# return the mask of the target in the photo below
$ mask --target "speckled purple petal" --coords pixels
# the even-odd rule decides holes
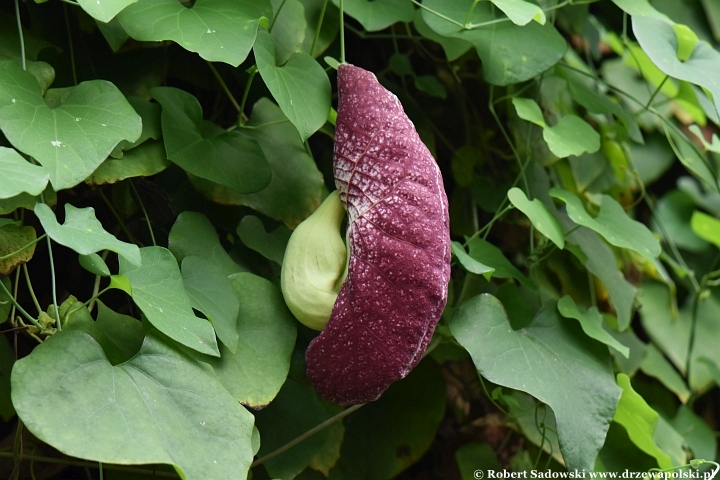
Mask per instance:
[[[394,382],[406,376],[421,359],[446,304],[450,267],[450,249],[448,203],[439,169],[396,97],[380,85],[372,73],[344,63],[338,70],[339,99],[334,160],[335,183],[341,198],[349,213],[348,237],[350,257],[348,276],[340,291],[329,322],[319,336],[312,341],[306,352],[307,376],[324,398],[345,405],[375,400]]]

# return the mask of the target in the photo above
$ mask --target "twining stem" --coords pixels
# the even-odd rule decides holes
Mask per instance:
[[[131,179],[128,179],[129,183],[131,187],[137,198],[139,204],[143,212],[149,231],[153,245],[157,246],[154,234],[150,220],[143,202],[138,191],[134,185]]]
[[[324,0],[319,17],[317,27],[310,51],[310,55],[314,57],[314,51],[320,36],[321,28],[323,23],[327,5],[329,0]]]
[[[211,62],[207,61],[206,62],[208,66],[218,81],[220,85],[224,92],[227,96],[234,107],[239,113],[242,111],[240,106],[232,94],[227,85],[220,74]]]
[[[111,212],[118,222],[123,231],[131,242],[141,247],[144,245],[138,239],[130,232],[125,223],[118,212],[104,193],[102,189],[98,189],[98,193],[110,210]]]
[[[271,21],[269,26],[268,31],[271,32],[273,27],[283,8],[286,2],[286,0],[282,0],[277,11],[273,17]]]
[[[57,331],[61,331],[62,327],[59,316],[59,311],[57,298],[56,285],[56,279],[54,261],[52,249],[52,243],[50,237],[46,237],[48,247],[48,251],[51,273],[51,287],[54,310]]]
[[[343,0],[339,0],[340,32],[340,44],[341,54],[340,63],[342,64],[346,63],[345,50],[344,22],[344,7]]]
[[[30,322],[35,326],[42,331],[43,329],[42,325],[34,318],[27,313],[24,309],[10,293],[7,289],[2,281],[0,281],[0,287],[4,293],[9,299],[10,301],[20,313],[22,315]]]
[[[75,59],[73,43],[68,11],[67,12],[67,7],[64,3],[63,6],[65,21],[68,38],[71,67],[73,77],[74,85],[78,85],[78,80],[75,63]]]
[[[19,0],[15,0],[15,7],[16,19],[20,44],[21,65],[23,70],[26,70],[26,59],[25,50],[24,37],[22,33],[22,27],[19,6]]]
[[[27,267],[27,264],[24,263],[22,266],[23,273],[25,278],[27,287],[33,302],[35,306],[38,313],[42,312],[42,308],[40,306],[34,291],[32,285]]]
[[[243,122],[246,122],[250,119],[245,115],[244,110],[249,94],[253,79],[258,72],[258,69],[256,65],[254,65],[247,70],[249,75],[246,84],[242,99],[239,107],[240,111],[241,118]]]

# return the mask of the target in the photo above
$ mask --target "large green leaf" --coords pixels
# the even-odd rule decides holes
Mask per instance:
[[[65,220],[63,224],[59,224],[52,209],[44,203],[37,203],[34,209],[35,213],[49,237],[55,241],[70,248],[79,253],[85,255],[107,249],[115,252],[130,263],[137,266],[141,264],[140,249],[135,245],[120,241],[116,237],[104,230],[103,225],[96,219],[94,209],[90,207],[79,209],[68,203],[65,204]]]
[[[646,402],[643,397],[634,391],[626,374],[617,375],[617,383],[622,389],[622,394],[613,420],[624,427],[633,443],[644,452],[654,457],[657,461],[660,468],[665,469],[673,467],[672,458],[661,450],[655,442],[654,437],[658,422],[659,415]]]
[[[341,408],[323,400],[311,386],[290,378],[282,387],[276,399],[266,408],[256,413],[256,422],[261,434],[262,442],[259,454],[261,456],[277,449],[339,412]],[[307,467],[328,438],[329,430],[324,429],[278,456],[269,460],[264,464],[271,478],[293,478]]]
[[[15,363],[12,375],[12,391],[13,403],[25,425],[35,436],[68,455],[106,463],[131,464],[160,463],[173,465],[184,478],[218,479],[243,478],[252,460],[251,438],[253,426],[252,416],[234,400],[213,376],[155,332],[148,334],[139,353],[127,362],[113,367],[109,362],[99,344],[86,333],[68,330],[56,334],[33,350],[32,354]]]
[[[0,62],[0,128],[13,146],[34,158],[45,167],[55,190],[70,188],[81,182],[96,169],[121,140],[135,141],[142,134],[141,119],[117,88],[110,82],[99,80],[83,82],[66,93],[60,105],[53,108],[47,106],[35,77],[10,61]]]
[[[435,439],[437,430],[445,414],[445,383],[439,368],[432,360],[426,358],[407,377],[391,386],[378,401],[369,403],[357,412],[344,419],[346,430],[340,458],[330,474],[329,480],[340,480],[389,479],[419,460]]]
[[[205,216],[198,212],[185,211],[179,215],[169,234],[169,249],[180,263],[187,256],[195,255],[205,259],[220,268],[225,277],[244,270],[236,264],[225,250],[221,244],[214,226]]]
[[[498,247],[477,236],[468,241],[469,252],[469,256],[483,265],[494,269],[492,276],[498,278],[515,278],[523,285],[528,288],[532,289],[536,288],[532,281],[524,275],[506,258]]]
[[[555,414],[558,436],[564,458],[568,469],[590,470],[603,443],[620,394],[613,378],[607,349],[584,335],[576,323],[560,317],[553,302],[542,308],[528,327],[518,331],[512,330],[501,303],[492,295],[482,294],[463,303],[454,314],[450,328],[456,340],[468,350],[478,371],[491,382],[529,393],[550,406]]]
[[[312,157],[305,148],[296,129],[278,107],[265,97],[255,104],[250,124],[251,134],[261,145],[272,170],[272,179],[267,188],[255,194],[238,194],[220,185],[211,183],[198,178],[191,178],[192,182],[201,192],[212,200],[222,204],[245,205],[280,221],[292,229],[311,214],[320,204],[322,191],[324,187],[322,176]]]
[[[108,361],[113,365],[117,365],[127,361],[137,354],[142,345],[145,333],[141,322],[134,318],[114,312],[98,300],[98,309],[97,320],[93,320],[87,308],[72,295],[60,307],[59,311],[63,328],[69,330],[80,330],[90,335],[101,346]]]
[[[127,178],[151,176],[161,172],[167,168],[171,163],[167,158],[163,141],[159,140],[150,140],[124,153],[122,159],[110,158],[106,159],[85,181],[90,184],[98,185],[118,182]]]
[[[211,322],[218,338],[231,352],[235,352],[238,340],[237,326],[239,306],[239,302],[231,283],[222,267],[200,256],[191,255],[183,258],[181,268],[184,288],[190,300],[192,307],[202,312]]]
[[[49,180],[49,175],[44,168],[30,163],[23,158],[17,151],[11,148],[0,147],[0,199],[5,199],[13,197],[23,192],[27,192],[31,195],[39,195],[46,187]]]
[[[609,243],[618,247],[630,249],[639,253],[651,261],[659,256],[661,252],[661,247],[659,242],[652,234],[646,226],[628,216],[620,205],[611,197],[603,194],[598,216],[594,218],[588,214],[579,198],[567,191],[553,187],[550,191],[550,195],[561,200],[566,203],[568,216],[576,223],[591,229],[603,236]]]
[[[558,309],[561,315],[567,318],[573,318],[578,320],[585,334],[592,338],[613,348],[627,358],[629,357],[629,348],[618,341],[606,331],[603,328],[603,319],[596,306],[581,312],[581,310],[570,296],[566,295],[558,301]]]
[[[370,32],[375,31],[382,30],[398,22],[403,22],[408,23],[412,20],[414,13],[414,8],[411,0],[345,0],[343,6],[346,14],[356,19],[362,25],[365,30]],[[334,5],[339,5],[339,0],[333,0]]]
[[[491,0],[501,11],[507,15],[514,24],[522,26],[525,25],[534,20],[543,26],[547,20],[544,12],[538,5],[522,0]]]
[[[204,136],[202,126],[202,107],[194,96],[182,90],[171,87],[156,87],[151,90],[151,94],[162,106],[162,123],[163,137],[167,157],[189,173],[222,185],[240,193],[251,193],[259,191],[267,186],[271,178],[271,172],[262,150],[255,139],[241,131],[235,130],[210,137]]]
[[[102,22],[108,23],[122,10],[129,5],[136,2],[138,0],[78,0],[80,7],[92,17]]]
[[[259,218],[252,215],[248,215],[243,217],[236,231],[241,240],[245,245],[261,254],[266,258],[277,263],[278,265],[282,265],[286,247],[292,232],[282,225],[278,227],[271,232],[266,232],[263,223]]]
[[[302,46],[307,34],[314,35],[314,31],[308,31],[304,5],[298,0],[271,0],[275,17],[271,32],[276,48],[276,62],[281,65],[287,62],[294,53],[302,51]],[[278,12],[278,8],[282,9]]]
[[[640,367],[643,373],[647,375],[658,379],[669,390],[677,395],[681,402],[686,403],[690,397],[691,393],[682,377],[678,372],[656,347],[652,343],[647,347],[645,357],[642,362]]]
[[[222,347],[222,358],[209,360],[222,383],[240,403],[253,407],[262,407],[271,402],[285,381],[290,367],[290,356],[295,345],[296,325],[294,318],[287,308],[279,289],[266,279],[249,273],[239,273],[231,277],[232,285],[239,300],[239,313],[237,319],[237,333],[239,340],[234,354]]]
[[[296,53],[282,66],[277,66],[276,49],[273,38],[270,34],[260,31],[258,35],[254,46],[255,58],[261,77],[284,113],[297,129],[303,142],[326,122],[330,109],[331,86],[328,77],[321,65],[310,55],[303,53]]]
[[[563,249],[565,242],[564,231],[562,226],[555,216],[551,213],[539,199],[529,200],[523,191],[518,188],[513,188],[508,191],[508,198],[512,204],[526,215],[530,220],[535,228],[556,244],[558,248]]]
[[[679,39],[673,24],[654,16],[642,16],[634,15],[632,19],[633,32],[642,48],[655,65],[666,74],[672,77],[702,86],[711,94],[715,102],[716,108],[720,108],[720,53],[709,44],[702,41],[696,43],[689,58],[683,61],[678,56]]]
[[[186,49],[198,53],[204,60],[225,62],[236,67],[245,60],[255,40],[259,25],[264,22],[262,18],[272,18],[272,10],[269,0],[197,0],[191,8],[187,8],[176,0],[140,0],[126,8],[118,15],[118,19],[128,34],[137,40],[146,41],[173,40]]]
[[[127,278],[132,288],[132,298],[151,324],[167,336],[192,349],[208,355],[219,356],[215,333],[210,323],[195,316],[192,310],[190,301],[184,289],[180,270],[175,259],[170,251],[162,247],[155,246],[140,249],[142,264],[138,267],[131,265],[120,256],[119,274]]]
[[[559,61],[567,49],[567,44],[551,22],[541,25],[536,22],[531,22],[524,26],[519,26],[508,20],[502,21],[493,10],[492,2],[475,2],[471,0],[462,0],[451,2],[444,0],[423,0],[423,5],[443,15],[445,19],[423,8],[423,20],[436,32],[442,35],[466,40],[474,45],[483,64],[482,72],[485,80],[494,85],[507,85],[528,80],[548,69]],[[458,25],[464,25],[468,28],[462,30]],[[468,19],[468,11],[472,13]]]

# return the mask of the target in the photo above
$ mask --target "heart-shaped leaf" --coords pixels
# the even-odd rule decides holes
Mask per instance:
[[[239,302],[231,283],[221,267],[200,256],[191,255],[183,258],[181,266],[184,287],[191,302],[192,307],[200,311],[211,321],[219,340],[225,344],[231,352],[235,352],[238,340],[237,326],[239,306]]]
[[[83,82],[67,92],[59,106],[52,108],[47,106],[35,77],[24,71],[12,61],[0,62],[0,128],[13,146],[19,150],[33,157],[45,167],[55,190],[70,188],[81,182],[95,170],[121,140],[135,141],[142,133],[141,119],[119,90],[110,82],[98,80]]]
[[[31,195],[39,195],[46,187],[49,179],[49,175],[44,168],[30,163],[23,158],[17,151],[11,148],[0,147],[0,199],[5,199],[13,197],[23,192],[27,192]]]
[[[266,187],[271,179],[271,171],[263,152],[257,141],[242,131],[235,130],[203,138],[202,109],[197,99],[185,91],[170,87],[156,87],[151,90],[151,94],[162,106],[162,123],[163,137],[167,157],[189,173],[225,186],[239,193],[251,193],[259,191]]]
[[[140,249],[142,264],[138,267],[131,265],[120,256],[119,273],[130,281],[132,298],[145,315],[150,323],[167,336],[196,351],[213,356],[219,356],[215,333],[210,322],[196,317],[192,310],[190,301],[184,289],[180,270],[175,259],[170,251],[162,247],[148,247]]]
[[[326,122],[330,109],[331,86],[328,77],[321,65],[310,55],[303,53],[296,53],[283,66],[277,66],[276,59],[276,49],[274,41],[271,35],[262,31],[258,33],[254,49],[256,62],[262,78],[283,112],[298,130],[303,142]]]
[[[42,202],[35,205],[34,211],[49,237],[57,242],[68,247],[81,254],[86,255],[107,249],[115,252],[134,265],[139,266],[141,262],[139,248],[135,245],[120,241],[116,237],[104,230],[101,223],[96,219],[94,209],[90,207],[79,209],[68,203],[65,204],[65,223],[60,226],[51,208]]]
[[[198,53],[201,57],[212,62],[224,62],[236,67],[244,61],[253,45],[259,26],[272,17],[272,8],[268,0],[245,0],[228,2],[227,0],[197,0],[191,8],[187,8],[176,0],[141,0],[124,9],[118,16],[120,23],[128,34],[135,39],[147,42],[159,42],[165,40],[173,40],[188,50]]]
[[[528,327],[515,331],[511,328],[502,304],[488,293],[472,298],[460,305],[453,317],[450,328],[457,341],[468,350],[478,371],[492,382],[529,393],[550,406],[555,415],[560,446],[568,469],[591,470],[602,445],[621,392],[614,381],[607,348],[584,335],[576,323],[560,318],[555,303],[549,303],[542,308]]]
[[[231,276],[232,285],[240,301],[237,322],[237,332],[239,340],[234,354],[223,348],[221,358],[208,360],[213,367],[219,379],[239,402],[252,407],[261,407],[271,402],[275,397],[285,381],[290,367],[290,357],[295,344],[296,332],[296,322],[286,305],[278,288],[269,281],[261,277],[245,272]]]
[[[356,19],[363,27],[367,32],[382,30],[398,22],[411,22],[414,14],[414,8],[411,0],[345,0],[343,6],[346,14]],[[334,5],[339,5],[339,0],[333,0]]]
[[[182,353],[156,332],[149,333],[139,353],[126,363],[114,366],[109,363],[100,345],[86,333],[75,330],[66,330],[58,333],[34,349],[32,354],[17,362],[12,373],[12,400],[24,424],[35,436],[68,455],[106,463],[129,464],[163,463],[173,465],[183,478],[223,480],[245,476],[253,456],[251,445],[253,418],[206,369]]]
[[[296,128],[291,124],[278,106],[266,98],[262,98],[254,106],[250,125],[250,133],[261,145],[272,170],[272,180],[266,188],[256,194],[239,194],[221,185],[212,183],[196,177],[190,180],[202,193],[215,202],[232,205],[246,205],[264,214],[281,221],[290,228],[294,228],[317,208],[321,201],[321,195],[324,188],[323,178],[314,160],[305,148]]]
[[[270,232],[266,232],[263,223],[258,217],[251,215],[246,215],[241,221],[236,230],[238,235],[243,243],[250,248],[256,251],[268,259],[282,265],[286,248],[292,232],[282,225]]]
[[[566,295],[558,301],[558,309],[561,315],[567,318],[573,318],[578,320],[585,334],[592,338],[613,348],[619,352],[628,359],[629,353],[629,348],[622,344],[606,331],[602,327],[603,320],[602,316],[596,307],[592,307],[582,312],[570,295]]]
[[[268,0],[237,1],[217,0],[197,0],[191,8],[187,8],[176,0],[140,0],[126,8],[118,15],[118,19],[128,34],[134,39],[144,41],[154,41],[173,40],[186,49],[195,52],[207,61],[221,61],[236,67],[245,60],[255,40],[259,25],[263,22],[263,17],[272,19],[272,9]]]
[[[28,262],[32,257],[34,253],[36,244],[35,241],[37,236],[34,228],[30,226],[20,226],[13,223],[8,223],[0,226],[0,276],[9,275],[14,269],[18,265]]]
[[[110,22],[117,14],[129,5],[136,2],[138,0],[78,0],[80,7],[92,17],[104,23]]]

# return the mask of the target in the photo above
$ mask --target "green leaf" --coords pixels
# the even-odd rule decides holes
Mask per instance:
[[[620,393],[613,379],[607,349],[586,337],[575,323],[561,319],[553,302],[542,308],[528,327],[518,331],[512,330],[502,305],[495,297],[484,293],[465,302],[456,310],[449,327],[457,341],[468,350],[478,371],[491,382],[529,393],[552,408],[555,415],[560,446],[568,469],[592,469],[598,452],[602,445]]]
[[[480,275],[487,274],[491,277],[495,269],[487,266],[481,263],[468,255],[463,246],[458,242],[454,241],[450,243],[452,252],[465,270],[471,273]]]
[[[599,150],[600,146],[600,137],[599,133],[580,117],[571,114],[563,117],[556,125],[549,127],[543,128],[543,137],[547,143],[549,148],[557,157],[562,158],[572,155],[577,156],[586,152],[593,153]]]
[[[170,338],[198,352],[214,356],[220,356],[212,324],[193,315],[190,301],[184,289],[181,274],[175,259],[170,251],[160,246],[140,248],[142,263],[139,267],[128,264],[124,257],[120,257],[119,273],[128,279],[132,287],[132,298],[151,324]]]
[[[573,318],[578,320],[585,334],[598,341],[613,348],[622,354],[625,358],[629,358],[629,348],[618,341],[606,331],[603,328],[603,319],[596,306],[582,312],[571,297],[567,295],[559,300],[557,305],[560,314],[567,318]]]
[[[537,288],[533,282],[520,272],[503,254],[500,249],[479,237],[475,237],[468,241],[469,255],[474,259],[482,264],[494,269],[492,276],[496,278],[515,278],[524,286],[532,290]]]
[[[504,17],[495,13],[491,2],[476,2],[472,0],[461,0],[450,2],[443,0],[424,0],[423,19],[438,34],[463,39],[474,45],[483,64],[482,72],[485,80],[494,85],[507,85],[524,81],[534,77],[556,64],[566,51],[568,45],[551,22],[541,25],[534,21],[522,27],[508,21],[496,21]],[[431,12],[427,8],[441,14],[454,21],[450,21]],[[466,25],[466,29],[462,29],[457,25]],[[468,12],[473,12],[468,19]]]
[[[414,8],[411,0],[344,0],[344,12],[358,21],[366,31],[370,32],[382,30],[398,22],[403,22],[408,23],[412,20],[414,13]],[[339,5],[339,0],[332,0],[335,5]]]
[[[543,137],[552,153],[558,157],[563,158],[571,155],[578,156],[585,152],[594,153],[600,149],[600,135],[587,122],[574,115],[565,115],[555,126],[547,126],[540,108],[534,100],[526,98],[514,97],[512,101],[519,117],[537,125],[543,127]]]
[[[539,106],[535,100],[527,98],[516,97],[512,98],[513,107],[514,106],[519,117],[524,120],[529,121],[544,128],[546,125],[543,114]]]
[[[282,66],[277,66],[276,49],[272,35],[262,31],[258,33],[254,47],[255,57],[260,74],[262,78],[283,112],[297,129],[303,142],[326,122],[330,109],[331,86],[327,75],[321,65],[310,55],[303,53],[296,53]]]
[[[109,287],[123,291],[129,295],[132,295],[132,287],[129,280],[123,275],[111,275],[110,280]]]
[[[122,10],[129,5],[136,2],[138,0],[78,0],[80,7],[92,17],[102,22],[106,23],[110,21]]]
[[[216,230],[212,223],[201,213],[185,211],[178,216],[169,234],[169,249],[180,263],[185,257],[194,255],[203,258],[220,268],[225,278],[235,273],[243,271],[233,260],[220,243]]]
[[[26,426],[35,436],[68,455],[104,463],[135,464],[160,463],[173,465],[184,478],[198,478],[223,480],[245,475],[252,460],[251,440],[253,417],[229,395],[217,380],[155,332],[148,334],[139,353],[127,362],[113,367],[109,362],[99,344],[84,332],[68,330],[56,334],[35,348],[32,354],[15,363],[12,376],[12,399],[20,417]]]
[[[557,219],[539,199],[529,200],[523,191],[518,188],[513,188],[507,192],[508,198],[512,204],[526,215],[530,220],[535,228],[552,241],[558,248],[564,249],[565,239],[563,227]]]
[[[322,473],[329,478],[329,472],[336,464],[340,456],[340,452],[345,433],[344,425],[341,421],[337,421],[326,428],[327,436],[323,445],[315,454],[311,460],[309,467]]]
[[[207,138],[202,132],[202,108],[196,98],[183,90],[171,87],[156,87],[151,90],[151,94],[162,106],[162,123],[163,137],[167,157],[189,173],[225,186],[240,193],[253,193],[261,190],[269,184],[271,177],[271,172],[261,148],[255,140],[243,132],[235,130]]]
[[[562,189],[552,188],[549,193],[552,197],[557,198],[566,203],[567,212],[570,218],[576,223],[591,229],[603,236],[609,243],[618,247],[634,250],[651,261],[659,256],[661,252],[661,247],[659,242],[643,224],[629,217],[618,203],[611,197],[603,194],[600,206],[600,211],[597,217],[593,218],[586,211],[578,197]]]
[[[309,54],[315,58],[319,57],[332,44],[335,39],[339,29],[339,11],[334,5],[323,0],[300,0],[304,7],[304,11],[306,23],[306,30],[301,51]],[[317,40],[315,39],[318,27],[323,13],[322,22]]]
[[[5,277],[0,280],[4,285],[5,289],[0,288],[0,323],[4,323],[7,320],[13,305],[10,300],[10,296],[5,293],[11,291],[12,286],[9,278]]]
[[[656,459],[661,469],[668,469],[674,467],[671,458],[657,446],[654,440],[654,436],[659,416],[631,386],[629,377],[621,372],[617,377],[617,383],[623,390],[613,420],[625,428],[632,442],[644,452]]]
[[[126,98],[133,108],[140,116],[142,120],[142,132],[139,138],[134,142],[129,142],[125,140],[119,143],[111,154],[112,158],[122,158],[125,151],[130,150],[140,145],[150,139],[158,140],[162,137],[161,120],[161,113],[162,109],[159,104],[145,100],[135,96]]]
[[[234,355],[223,347],[221,358],[209,360],[219,379],[235,398],[239,402],[252,407],[263,407],[272,401],[285,381],[290,367],[290,357],[295,344],[296,332],[296,324],[284,301],[278,288],[266,279],[249,273],[239,273],[231,277],[232,285],[239,301],[239,313],[237,319],[237,333],[239,340]]]
[[[97,185],[115,183],[128,178],[152,176],[165,170],[171,163],[167,158],[164,145],[162,140],[150,140],[124,153],[122,159],[108,158],[86,179],[86,183]]]
[[[38,195],[44,191],[47,185],[49,179],[49,175],[44,168],[30,163],[23,158],[17,151],[11,148],[0,147],[0,199],[5,199],[13,197],[23,192],[27,192],[31,195]]]
[[[238,339],[237,326],[239,306],[239,302],[228,276],[223,272],[223,268],[199,256],[191,255],[183,258],[181,266],[184,287],[193,308],[202,312],[211,322],[219,340],[232,352],[236,351]]]
[[[113,52],[117,52],[129,38],[129,36],[120,23],[116,16],[112,20],[106,23],[98,21],[96,21],[99,30],[105,38]]]
[[[315,390],[309,385],[289,378],[275,400],[266,408],[256,413],[256,422],[262,436],[262,443],[258,455],[262,456],[275,450],[339,412],[340,408],[321,399]],[[265,467],[272,478],[293,478],[307,467],[315,455],[323,446],[328,436],[328,430],[324,429],[299,443],[280,455],[265,462]]]
[[[657,379],[672,392],[676,394],[682,403],[686,403],[690,397],[691,393],[682,377],[662,354],[653,344],[649,344],[640,368],[647,375]]]
[[[625,330],[629,326],[636,292],[635,286],[627,281],[618,269],[615,256],[611,248],[596,233],[589,229],[582,227],[577,229],[566,237],[567,242],[579,247],[584,255],[579,260],[590,272],[603,282],[617,314],[619,331]],[[564,223],[566,231],[571,229],[573,224],[567,219]]]
[[[522,0],[491,0],[500,10],[507,15],[514,24],[522,26],[527,24],[533,20],[542,25],[544,25],[546,21],[546,17],[544,12],[538,5]]]
[[[142,345],[145,333],[141,322],[134,318],[114,312],[98,300],[98,309],[97,320],[93,320],[87,308],[72,295],[59,308],[63,329],[72,330],[80,330],[90,335],[102,348],[109,362],[113,365],[117,365],[127,361],[137,354]]]
[[[224,0],[197,0],[190,9],[175,0],[140,0],[126,8],[117,16],[123,27],[132,38],[142,41],[156,41],[173,40],[186,49],[198,53],[204,60],[224,62],[236,67],[245,60],[255,40],[259,25],[272,16],[272,9],[269,0],[261,0],[228,2]]]
[[[36,245],[35,241],[37,237],[35,229],[30,226],[20,226],[13,224],[5,224],[0,227],[0,276],[8,275],[13,271],[16,266],[26,263],[33,257]]]
[[[681,190],[672,190],[666,194],[657,202],[652,224],[655,231],[661,233],[667,242],[673,242],[677,247],[695,252],[700,252],[708,248],[708,243],[692,230],[691,219],[696,208],[695,202],[691,196]]]
[[[141,119],[117,88],[110,82],[99,80],[83,82],[70,90],[59,106],[51,108],[46,105],[36,79],[13,62],[0,62],[0,128],[13,146],[34,158],[45,167],[55,190],[74,187],[93,172],[121,140],[135,141],[141,135]]]
[[[713,97],[716,108],[720,108],[720,53],[709,44],[703,41],[697,42],[687,60],[683,61],[678,57],[679,46],[678,37],[672,24],[660,18],[647,16],[632,16],[632,23],[633,31],[641,47],[657,67],[669,76],[695,84],[705,88]]]
[[[319,206],[324,185],[322,175],[319,171],[312,156],[306,150],[295,127],[290,123],[280,109],[269,100],[264,98],[255,104],[251,121],[249,126],[254,129],[249,132],[261,145],[272,170],[272,179],[267,188],[255,194],[238,194],[222,186],[191,177],[192,183],[205,195],[212,200],[222,204],[239,205],[246,205],[272,218],[282,221],[288,227],[293,229]]]
[[[676,416],[670,422],[673,428],[685,437],[685,441],[696,459],[708,459],[715,458],[715,454],[717,447],[717,440],[712,430],[704,420],[693,412],[689,407],[683,405],[678,408]]]
[[[720,220],[717,219],[700,211],[695,211],[692,215],[690,223],[693,232],[699,237],[713,244],[718,247],[720,247]]]
[[[413,24],[415,28],[423,37],[439,43],[442,47],[444,51],[448,61],[453,61],[459,58],[471,48],[472,44],[462,39],[444,36],[437,33],[426,23],[423,17],[423,9],[416,9]]]
[[[476,480],[476,473],[479,469],[481,471],[492,470],[501,470],[499,461],[493,447],[486,443],[468,443],[459,448],[455,452],[455,457],[461,476],[462,480]]]
[[[433,75],[420,75],[414,77],[414,84],[417,89],[431,96],[439,98],[444,100],[447,96],[447,91],[444,85]]]
[[[89,254],[83,254],[79,255],[79,264],[85,269],[91,273],[101,276],[110,276],[111,273],[105,262],[99,254],[95,253]]]
[[[437,364],[426,358],[406,378],[393,384],[379,400],[367,404],[360,410],[344,419],[346,431],[341,450],[341,456],[329,477],[350,480],[393,478],[400,472],[419,460],[434,441],[439,426],[444,416],[446,406],[443,376]]]
[[[139,248],[135,245],[120,241],[116,237],[105,231],[102,225],[96,218],[94,209],[90,207],[79,209],[68,203],[65,204],[65,220],[63,224],[59,224],[53,211],[45,203],[39,203],[35,205],[34,211],[48,236],[58,243],[64,245],[81,254],[86,255],[107,249],[115,252],[128,262],[139,267],[141,262]]]
[[[237,228],[237,233],[243,243],[250,248],[256,251],[268,259],[282,265],[286,247],[292,232],[285,227],[281,225],[271,232],[266,232],[262,222],[259,218],[252,215],[244,216]]]
[[[612,0],[618,7],[631,16],[650,16],[664,19],[668,17],[657,10],[650,4],[649,0]]]
[[[271,0],[273,7],[275,18],[271,31],[277,50],[277,63],[283,65],[295,53],[300,51],[308,31],[303,3],[297,0]],[[314,36],[314,30],[310,34]],[[276,9],[281,8],[279,12]]]

